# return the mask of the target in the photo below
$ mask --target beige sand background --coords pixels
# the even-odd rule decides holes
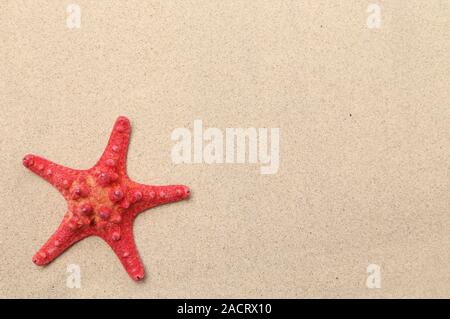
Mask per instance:
[[[69,29],[66,25],[68,1],[11,1],[0,1],[0,142],[1,148],[0,235],[0,297],[134,297],[450,297],[449,202],[449,89],[450,9],[448,1],[261,1],[193,1],[75,1],[82,9],[81,29]],[[31,257],[57,227],[65,211],[65,200],[48,184],[21,166],[21,159],[25,153],[35,153],[73,168],[88,168],[96,162],[104,147],[116,116],[127,115],[134,125],[128,164],[129,177],[148,184],[184,183],[193,189],[192,200],[152,209],[135,220],[135,239],[146,269],[146,281],[139,283],[132,282],[109,247],[98,238],[89,238],[77,244],[44,269],[32,264]],[[257,165],[174,165],[170,158],[172,130],[178,127],[192,128],[194,119],[202,119],[205,127],[280,127],[280,169],[277,175],[262,176]],[[381,266],[382,289],[366,288],[366,267],[373,263]],[[366,24],[368,3],[379,3],[383,22],[380,29],[369,29]],[[81,289],[66,288],[67,265],[78,264],[81,270]]]

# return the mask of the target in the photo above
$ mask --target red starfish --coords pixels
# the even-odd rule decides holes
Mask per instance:
[[[138,214],[150,208],[163,204],[182,200],[188,198],[190,194],[189,188],[183,185],[157,186],[143,185],[133,181],[126,175],[126,160],[131,128],[129,120],[125,117],[119,117],[116,121],[107,146],[98,163],[92,168],[85,170],[76,170],[53,163],[43,158],[33,155],[26,155],[23,160],[23,165],[40,176],[55,187],[64,197],[68,204],[67,211],[59,227],[33,258],[33,262],[40,266],[48,264],[72,245],[88,236],[99,236],[107,242],[119,258],[129,275],[136,281],[141,280],[144,276],[144,269],[136,248],[132,230],[133,222]]]

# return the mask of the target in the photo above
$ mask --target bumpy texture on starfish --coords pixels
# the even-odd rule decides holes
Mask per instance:
[[[125,117],[119,117],[116,121],[106,149],[97,164],[92,168],[85,170],[78,170],[65,167],[51,162],[35,155],[26,155],[23,160],[23,165],[40,176],[55,187],[64,197],[67,201],[68,205],[67,211],[58,229],[35,255],[32,260],[36,265],[47,265],[72,245],[86,237],[94,235],[102,238],[108,243],[119,258],[129,275],[135,280],[141,280],[144,276],[144,269],[134,242],[132,228],[135,217],[140,213],[148,209],[159,205],[186,199],[190,194],[189,188],[183,185],[153,186],[140,184],[130,180],[126,173],[126,160],[131,128],[129,120]]]

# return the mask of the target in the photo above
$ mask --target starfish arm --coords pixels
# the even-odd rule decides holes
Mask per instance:
[[[23,165],[44,179],[53,186],[57,189],[65,196],[66,192],[70,187],[72,183],[79,173],[79,170],[75,170],[52,162],[46,159],[32,154],[27,154],[23,159]]]
[[[70,224],[64,219],[63,221],[55,232],[43,246],[39,250],[33,257],[32,260],[36,265],[42,266],[47,264],[51,262],[60,255],[66,250],[70,247],[77,242],[90,235],[90,232],[81,232],[77,230],[74,226]]]
[[[113,250],[121,262],[123,266],[131,278],[136,281],[141,281],[144,277],[144,268],[136,247],[132,230],[133,216],[129,215],[127,219],[126,216],[122,225],[112,229],[102,236],[102,237],[109,245]]]
[[[190,196],[190,190],[187,186],[183,185],[152,186],[148,185],[140,185],[135,192],[130,192],[131,196],[137,192],[142,195],[140,200],[133,207],[136,214],[140,213],[149,208],[173,202],[180,201],[186,199]],[[132,198],[129,202],[133,202]]]
[[[126,164],[127,152],[130,138],[131,128],[130,121],[125,116],[121,116],[117,118],[115,123],[107,145],[101,157],[96,166],[113,171],[118,173],[122,176],[126,175]]]

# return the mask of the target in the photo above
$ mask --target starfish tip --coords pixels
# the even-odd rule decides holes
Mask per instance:
[[[184,199],[188,199],[191,195],[191,191],[189,187],[184,185],[182,185],[182,198]]]
[[[121,115],[117,117],[116,121],[120,121],[130,123],[130,121],[128,117]]]
[[[127,117],[123,116],[119,116],[116,120],[115,126],[117,131],[120,133],[124,133],[128,131],[128,133],[130,128],[131,128],[130,120]]]
[[[46,259],[43,257],[38,253],[35,255],[34,255],[32,259],[33,263],[34,263],[39,266],[44,266],[46,263]]]
[[[22,160],[23,165],[28,168],[29,167],[33,166],[34,164],[34,155],[30,154],[28,154],[24,156]]]
[[[132,279],[136,281],[142,281],[144,278],[144,273],[142,270],[142,272],[135,274],[132,276]]]

